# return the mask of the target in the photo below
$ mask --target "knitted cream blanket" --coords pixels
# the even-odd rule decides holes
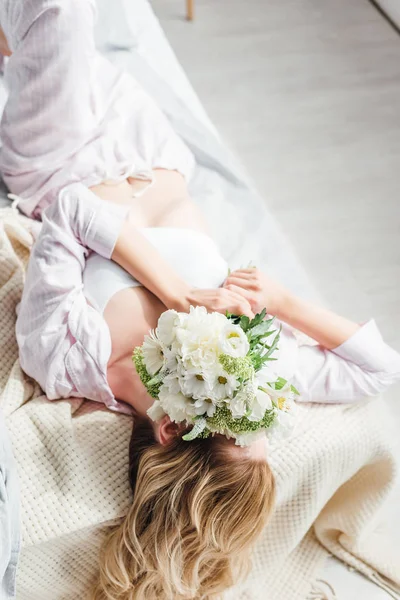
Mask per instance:
[[[24,272],[32,242],[30,231],[31,221],[18,215],[14,208],[0,210],[0,402],[5,413],[19,470],[21,489],[23,544],[18,577],[18,600],[83,600],[90,581],[95,575],[98,549],[107,527],[124,515],[131,500],[127,477],[130,418],[107,411],[95,403],[77,399],[48,402],[36,383],[23,374],[20,368],[14,330],[17,306],[23,289]],[[394,482],[395,463],[384,404],[378,399],[347,407],[339,406],[301,405],[298,428],[289,443],[275,444],[271,449],[270,462],[276,476],[278,494],[275,514],[255,548],[252,573],[246,582],[225,594],[228,600],[305,600],[328,551],[387,588],[395,598],[400,590],[400,558],[390,546],[387,539],[381,539],[375,528],[380,511]]]

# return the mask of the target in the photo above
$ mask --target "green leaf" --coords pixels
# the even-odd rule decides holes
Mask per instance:
[[[275,390],[280,390],[286,385],[287,381],[287,380],[281,377],[278,377],[276,381],[274,382],[275,386]]]
[[[270,329],[273,322],[274,322],[274,318],[271,319],[267,320],[266,320],[257,325],[253,326],[249,326],[249,333],[251,337],[252,338],[261,337],[265,337],[267,333]]]
[[[264,319],[266,315],[266,310],[265,308],[261,311],[262,312],[255,315],[255,316],[250,322],[249,328],[252,328],[261,323]]]
[[[273,341],[273,342],[265,356],[268,358],[269,357],[270,357],[273,352],[277,349],[280,338],[280,334],[282,329],[282,325],[281,324],[279,331]]]
[[[290,387],[292,392],[293,392],[298,395],[300,395],[300,392],[294,387],[296,386],[291,385]]]
[[[230,311],[226,311],[225,316],[235,324],[237,324],[240,322],[241,316],[235,315],[234,314],[229,312]]]
[[[261,313],[258,314],[257,313],[251,321],[250,320],[249,328],[253,328],[254,327],[260,323],[261,323],[263,319],[259,317],[261,317]]]
[[[244,315],[242,315],[240,319],[240,325],[241,327],[244,332],[247,332],[250,323],[250,319],[248,316]]]

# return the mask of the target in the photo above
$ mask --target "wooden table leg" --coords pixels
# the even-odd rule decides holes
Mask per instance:
[[[186,0],[187,18],[190,21],[194,19],[194,0]]]

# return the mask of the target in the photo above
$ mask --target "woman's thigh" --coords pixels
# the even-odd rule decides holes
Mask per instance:
[[[185,179],[179,172],[162,169],[153,170],[154,178],[154,183],[149,186],[149,182],[133,178],[129,178],[121,182],[105,182],[90,189],[96,194],[106,200],[120,204],[131,204],[131,218],[137,227],[171,227],[188,228],[207,232],[207,224],[199,209],[189,196]]]

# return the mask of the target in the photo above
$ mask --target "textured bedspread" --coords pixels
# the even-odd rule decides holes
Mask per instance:
[[[107,526],[124,516],[131,499],[127,478],[128,445],[131,426],[130,418],[103,410],[96,404],[77,399],[48,402],[37,385],[24,376],[19,366],[14,332],[15,310],[22,291],[24,270],[32,240],[29,221],[8,208],[0,213],[0,313],[1,341],[0,383],[2,390],[0,401],[11,436],[21,483],[22,537],[23,545],[18,576],[17,600],[75,600],[84,598],[90,581],[95,576],[97,552]],[[306,405],[300,407],[300,422],[290,443],[277,443],[272,447],[270,460],[277,479],[278,496],[275,515],[255,548],[253,570],[246,583],[226,593],[227,600],[304,600],[311,582],[328,551],[375,579],[398,590],[400,561],[387,539],[382,539],[375,527],[382,506],[393,484],[396,466],[392,449],[393,438],[382,402],[378,399],[350,407]]]

